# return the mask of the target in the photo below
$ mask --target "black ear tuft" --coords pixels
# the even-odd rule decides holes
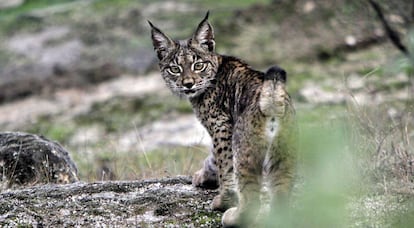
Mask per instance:
[[[207,21],[209,16],[209,9],[206,13],[205,17],[204,17],[203,21]]]
[[[175,47],[175,43],[166,35],[159,29],[153,25],[149,20],[148,22],[151,27],[151,36],[154,49],[156,51],[158,59],[161,60],[167,56],[169,50],[173,49]]]
[[[147,20],[147,21],[151,28],[152,28],[156,27],[150,22],[152,21]]]
[[[192,45],[196,47],[198,47],[210,52],[214,51],[215,47],[214,32],[212,26],[209,24],[208,19],[209,15],[209,11],[208,10],[204,18],[200,23],[197,28],[196,31],[193,36],[192,41]]]

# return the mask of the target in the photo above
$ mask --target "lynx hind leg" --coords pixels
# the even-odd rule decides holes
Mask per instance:
[[[260,209],[260,185],[257,177],[255,178],[249,178],[254,176],[248,177],[240,177],[238,181],[239,187],[238,197],[239,203],[236,207],[229,208],[223,215],[222,219],[222,223],[223,227],[254,227],[257,219],[258,213]]]
[[[217,173],[217,168],[215,164],[215,159],[214,157],[211,153],[204,161],[203,167],[199,170],[193,175],[192,182],[193,186],[198,187],[209,189],[215,189],[219,187],[219,185]]]
[[[259,106],[262,113],[266,116],[273,116],[282,117],[285,113],[286,106],[285,102],[289,96],[285,89],[286,79],[286,72],[282,69],[277,66],[272,67],[266,72],[262,88],[259,102]]]
[[[238,227],[242,226],[249,227],[253,227],[255,221],[259,211],[261,199],[260,199],[262,180],[262,165],[263,157],[257,152],[262,150],[263,142],[257,141],[258,138],[255,137],[253,131],[248,130],[253,126],[245,125],[246,121],[242,121],[244,126],[238,129],[238,133],[234,138],[233,146],[235,150],[236,157],[234,162],[235,172],[235,180],[237,184],[237,189],[239,204],[235,207],[229,209],[223,214],[222,221],[222,225],[225,227]]]
[[[238,209],[237,207],[233,207],[225,211],[222,218],[222,226],[226,228],[234,227],[238,227],[240,225],[239,222],[239,214]]]

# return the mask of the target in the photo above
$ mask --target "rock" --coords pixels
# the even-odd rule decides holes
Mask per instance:
[[[354,73],[347,77],[346,83],[348,88],[352,90],[360,90],[364,88],[365,86],[365,84],[364,77],[360,75]]]
[[[40,62],[46,63],[51,61],[55,61],[63,59],[62,56],[57,56],[57,52],[61,52],[66,58],[68,51],[71,56],[71,47],[59,50],[53,51],[53,53],[50,57],[47,53],[43,53],[44,49],[49,47],[48,43],[62,39],[70,33],[71,31],[69,27],[55,27],[50,27],[36,33],[17,34],[9,38],[5,43],[8,50],[27,57],[32,60],[40,60]]]
[[[301,89],[300,88],[299,94],[304,101],[314,104],[339,104],[345,102],[346,98],[346,94],[343,94],[345,93],[339,91],[335,92],[327,91],[315,84],[311,83],[308,84]]]
[[[122,151],[134,151],[137,147],[142,149],[144,151],[150,151],[160,147],[189,146],[200,145],[208,147],[208,146],[212,145],[211,139],[208,133],[192,113],[191,115],[184,115],[171,119],[155,121],[138,129],[133,129],[122,134],[118,141],[118,148]],[[180,135],[176,133],[180,131]]]
[[[0,170],[2,170],[1,179],[3,187],[10,187],[14,185],[18,185],[23,186],[48,183],[65,184],[78,181],[77,170],[76,166],[70,157],[68,152],[59,144],[43,137],[31,134],[18,132],[4,132],[0,134]]]
[[[0,3],[0,10],[3,9],[12,8],[17,7],[23,4],[24,2],[24,0],[2,0]]]
[[[134,47],[134,46],[115,41],[113,48],[101,48],[96,44],[89,46],[84,44],[80,37],[75,37],[78,31],[68,26],[53,26],[46,27],[39,31],[32,33],[23,32],[15,34],[5,41],[4,52],[14,56],[13,61],[9,63],[0,61],[0,97],[0,103],[13,101],[13,100],[37,94],[46,94],[62,88],[85,87],[100,83],[112,79],[117,78],[126,73],[146,73],[154,64],[153,52],[151,48],[141,47]],[[109,47],[108,43],[104,43],[101,46]],[[95,33],[100,35],[100,30]],[[116,52],[112,49],[118,48]],[[96,34],[86,31],[90,34]]]
[[[16,130],[25,129],[43,116],[59,116],[66,121],[72,119],[73,117],[89,113],[93,109],[93,105],[97,103],[103,103],[114,97],[123,96],[138,97],[153,93],[164,95],[169,92],[164,83],[160,83],[160,76],[158,72],[145,76],[141,75],[137,77],[133,76],[125,76],[112,81],[105,82],[95,86],[91,86],[88,90],[78,89],[71,88],[54,92],[51,97],[44,97],[34,96],[0,105],[0,129]],[[0,86],[0,94],[3,92]],[[32,87],[36,86],[32,82]],[[1,102],[1,94],[0,96],[0,104]]]
[[[201,190],[191,186],[191,178],[182,176],[173,178],[145,180],[141,181],[86,183],[75,183],[67,185],[45,185],[10,191],[0,193],[0,226],[9,227],[23,226],[34,227],[122,227],[220,227],[221,213],[211,211],[210,206],[211,201],[217,190]]]

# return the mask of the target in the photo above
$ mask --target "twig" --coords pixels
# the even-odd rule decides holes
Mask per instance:
[[[387,21],[384,16],[381,8],[378,3],[377,3],[373,0],[368,0],[371,5],[375,11],[385,30],[388,36],[394,45],[395,46],[404,54],[408,56],[409,56],[409,53],[407,49],[402,43],[400,38],[397,32],[391,28],[391,27]]]
[[[148,157],[145,149],[140,135],[137,127],[136,123],[134,123],[135,133],[137,138],[142,151],[144,155],[145,160],[149,168],[152,170],[152,167]]]

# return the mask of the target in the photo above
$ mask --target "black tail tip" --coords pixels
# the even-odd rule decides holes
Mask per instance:
[[[284,83],[286,82],[287,78],[287,76],[286,71],[278,66],[275,65],[268,69],[265,75],[265,80],[273,80],[280,81]]]

